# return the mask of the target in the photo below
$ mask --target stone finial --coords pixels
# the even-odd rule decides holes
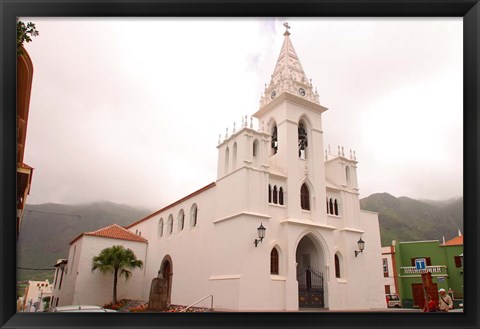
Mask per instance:
[[[286,28],[284,35],[285,36],[291,35],[290,34],[290,32],[288,30],[290,29],[290,25],[289,27],[288,22],[286,22],[282,25]]]
[[[352,151],[350,148],[350,159],[352,160],[353,159],[352,155]]]
[[[219,134],[219,137],[218,144],[222,143],[221,142],[221,134]]]
[[[228,128],[226,128],[225,140],[226,139],[228,138]]]
[[[247,127],[248,123],[247,115],[245,115],[244,119],[245,117],[245,127]]]
[[[342,157],[344,157],[344,147],[343,146],[341,147],[342,151]]]
[[[253,129],[253,117],[251,117],[250,124],[250,128]]]
[[[353,158],[356,162],[356,157],[355,150],[353,152]]]
[[[338,156],[342,155],[341,154],[340,150],[340,146],[338,144]]]
[[[236,130],[236,124],[234,121],[233,126],[233,130],[232,134],[235,134]]]

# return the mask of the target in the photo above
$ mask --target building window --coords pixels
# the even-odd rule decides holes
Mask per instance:
[[[229,149],[227,146],[225,153],[225,173],[228,173],[229,163]]]
[[[345,170],[346,176],[346,182],[348,186],[350,183],[350,171],[349,166],[346,166]]]
[[[460,268],[463,267],[463,256],[454,256],[454,259],[456,268]]]
[[[276,275],[280,274],[279,273],[279,257],[278,252],[276,248],[273,248],[271,252],[271,256],[270,258],[271,262],[270,273]]]
[[[307,186],[305,182],[301,187],[300,195],[301,197],[301,208],[304,210],[310,210],[309,197],[309,191]]]
[[[173,217],[171,214],[168,219],[168,233],[170,236],[173,232]]]
[[[254,140],[253,145],[253,157],[256,157],[257,156],[258,148],[258,140]]]
[[[237,155],[237,143],[235,142],[233,146],[233,150],[232,153],[233,151],[232,160],[232,170],[235,170],[236,169]]]
[[[184,228],[184,213],[183,209],[181,209],[178,216],[178,231],[182,231]]]
[[[303,159],[306,159],[306,149],[308,145],[307,135],[307,131],[306,130],[305,125],[303,122],[299,122],[298,127],[298,141],[299,153],[299,157]]]
[[[278,142],[277,127],[275,123],[272,130],[271,141],[272,155],[276,154],[278,150]]]
[[[336,278],[340,278],[341,277],[340,264],[340,260],[338,254],[335,254],[334,256],[335,270],[335,274]]]
[[[283,189],[281,186],[279,189],[279,196],[278,194],[279,199],[279,203],[280,205],[284,205],[284,198]]]
[[[382,261],[383,265],[383,269],[384,277],[388,277],[389,276],[388,269],[388,262],[387,258],[383,258]]]
[[[272,191],[271,186],[269,183],[268,190],[268,202],[271,203],[272,201]]]
[[[159,221],[158,228],[158,237],[161,238],[163,236],[163,232],[164,222],[162,217]]]
[[[193,227],[197,226],[197,210],[198,212],[197,205],[195,204],[193,204],[191,210],[191,227]]]
[[[333,214],[334,212],[333,206],[333,202],[332,198],[330,198],[329,203],[329,214]]]
[[[338,216],[338,203],[336,198],[334,201],[334,214]]]
[[[274,186],[273,191],[273,203],[276,204],[277,204],[277,197],[278,199],[277,190],[277,186]]]
[[[386,285],[384,286],[385,288],[385,294],[391,294],[391,290],[390,285]]]

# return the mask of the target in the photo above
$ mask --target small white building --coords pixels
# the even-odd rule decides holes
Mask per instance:
[[[25,294],[23,298],[23,304],[21,307],[21,311],[28,312],[41,312],[44,308],[44,304],[43,299],[52,296],[52,286],[48,280],[42,281],[33,281],[29,280],[28,285],[25,289]]]
[[[129,282],[119,282],[120,296],[148,301],[153,278],[168,278],[168,299],[173,304],[188,305],[205,296],[213,295],[214,309],[245,311],[295,311],[301,308],[323,308],[338,310],[385,308],[379,223],[377,214],[360,210],[356,155],[340,146],[332,155],[323,145],[322,114],[328,109],[319,103],[319,96],[303,69],[294,48],[287,28],[283,45],[269,85],[265,89],[258,109],[252,116],[258,120],[258,130],[247,119],[218,145],[218,175],[216,181],[187,196],[128,226],[129,238],[104,237],[102,231],[86,233],[72,242],[59,305],[72,304],[77,297],[83,304],[103,304],[111,300],[113,278],[91,271],[91,261],[103,248],[118,244],[131,248],[146,266],[141,270],[136,270]],[[256,232],[260,226],[266,229],[264,238],[260,239]],[[360,239],[366,243],[363,252],[358,251]]]

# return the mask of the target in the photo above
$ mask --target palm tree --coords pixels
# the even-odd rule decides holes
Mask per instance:
[[[117,303],[117,278],[123,275],[127,281],[132,274],[130,270],[143,267],[143,262],[137,259],[133,251],[120,245],[116,245],[102,250],[98,256],[93,257],[92,262],[92,272],[98,269],[103,273],[113,273],[114,277],[113,284],[113,303]]]

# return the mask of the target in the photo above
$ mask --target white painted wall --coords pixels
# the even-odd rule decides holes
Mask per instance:
[[[114,245],[121,245],[132,250],[138,259],[144,261],[146,257],[147,243],[112,239],[85,235],[71,245],[68,262],[69,266],[68,272],[64,280],[60,295],[59,306],[76,304],[89,305],[97,305],[102,306],[112,301],[113,295],[113,274],[103,274],[98,270],[92,272],[92,261],[93,257],[98,255],[103,249],[111,247]],[[138,287],[142,287],[144,269],[136,269],[132,271],[132,275],[128,281],[125,281],[124,277],[119,277],[117,287],[117,301],[124,298],[133,299],[141,299],[141,292]]]

